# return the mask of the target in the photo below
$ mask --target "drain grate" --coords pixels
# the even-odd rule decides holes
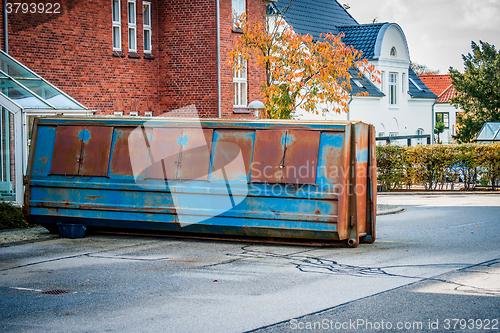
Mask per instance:
[[[67,290],[53,289],[55,290],[51,290],[43,291],[39,292],[39,294],[58,295],[67,293],[71,293],[72,292]]]

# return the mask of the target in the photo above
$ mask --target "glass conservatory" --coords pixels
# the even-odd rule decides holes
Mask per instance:
[[[500,122],[488,122],[483,125],[483,126],[476,138],[475,141],[480,142],[500,142]]]
[[[68,115],[92,115],[93,113],[84,106],[4,52],[0,50],[0,148],[1,152],[0,159],[0,200],[13,201],[22,206],[23,201],[23,174],[26,168],[31,130],[34,116],[46,116],[59,114]]]

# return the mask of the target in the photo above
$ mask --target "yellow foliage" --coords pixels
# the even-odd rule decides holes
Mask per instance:
[[[292,27],[285,24],[284,20],[278,19],[272,31],[267,31],[265,26],[260,22],[248,23],[244,14],[235,20],[243,32],[237,39],[228,55],[228,63],[238,69],[238,64],[234,60],[241,56],[245,59],[254,58],[257,64],[264,68],[266,75],[265,79],[261,86],[261,93],[266,109],[266,115],[270,118],[290,118],[293,111],[300,107],[309,112],[317,112],[318,104],[328,104],[338,113],[346,110],[351,89],[349,68],[356,67],[374,81],[380,83],[379,74],[372,65],[368,65],[367,59],[361,59],[362,52],[344,44],[341,40],[344,34],[321,33],[320,40],[314,41],[312,36],[295,33]]]

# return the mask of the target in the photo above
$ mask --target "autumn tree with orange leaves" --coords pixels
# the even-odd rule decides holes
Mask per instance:
[[[254,58],[257,63],[265,69],[265,79],[261,87],[261,95],[266,106],[266,114],[262,117],[274,119],[290,119],[295,110],[302,109],[308,112],[322,113],[332,111],[337,113],[346,112],[351,89],[349,69],[355,67],[360,68],[360,76],[363,72],[373,81],[381,82],[373,65],[368,64],[367,60],[361,58],[362,52],[356,50],[350,46],[346,46],[341,40],[343,34],[322,33],[319,40],[314,40],[311,35],[300,35],[279,16],[273,16],[267,17],[265,26],[262,22],[248,23],[244,14],[234,19],[242,33],[235,42],[232,49],[229,53],[228,62],[237,70],[241,69],[242,58],[246,60]]]

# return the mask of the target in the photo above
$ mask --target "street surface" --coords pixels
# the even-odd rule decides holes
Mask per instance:
[[[469,195],[379,195],[378,203],[403,206],[404,212],[377,217],[377,241],[373,244],[362,244],[356,248],[319,248],[134,236],[96,235],[77,240],[54,238],[0,248],[0,332],[247,332],[488,332],[500,332],[500,195],[492,194]]]

